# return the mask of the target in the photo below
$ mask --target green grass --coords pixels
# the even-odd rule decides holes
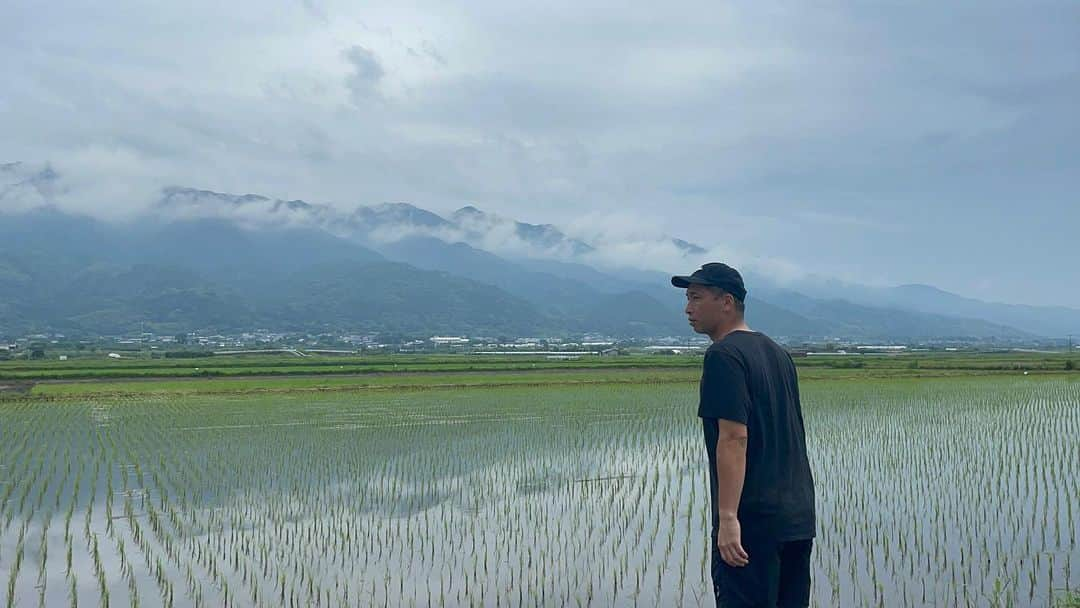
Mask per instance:
[[[145,380],[106,380],[37,383],[30,391],[29,397],[45,399],[60,399],[153,394],[159,395],[238,394],[440,388],[453,387],[544,386],[602,384],[645,384],[696,383],[700,375],[699,367],[670,369],[660,368],[580,369],[448,373],[442,372],[355,375],[349,376],[301,375],[276,377],[264,376],[193,378],[149,378]],[[814,368],[799,371],[802,382],[873,379],[953,378],[999,374],[983,371],[933,370],[845,369]]]
[[[1067,591],[1058,598],[1054,604],[1055,608],[1080,608],[1080,590],[1076,591]]]
[[[163,377],[232,376],[254,375],[293,375],[475,371],[503,371],[545,369],[602,369],[642,367],[684,368],[700,366],[700,358],[643,356],[602,358],[596,357],[573,360],[550,360],[543,357],[429,356],[406,356],[381,355],[369,357],[311,357],[227,356],[197,359],[169,360],[136,359],[126,360],[83,359],[79,360],[38,362],[0,362],[0,379],[21,380]]]
[[[316,356],[303,358],[271,355],[265,356],[227,356],[192,359],[121,359],[86,358],[64,361],[0,361],[0,383],[34,383],[31,395],[44,398],[160,393],[173,395],[407,388],[439,386],[478,386],[688,382],[696,381],[700,373],[701,355],[627,355],[612,357],[585,357],[575,360],[552,360],[537,356],[430,355]],[[796,359],[801,379],[910,378],[1029,374],[1073,374],[1080,378],[1080,372],[1066,370],[1064,354],[1026,353],[915,353],[898,356],[816,356]],[[15,392],[0,390],[0,398],[12,398]]]
[[[188,359],[138,358],[111,360],[102,355],[64,361],[54,360],[29,361],[21,360],[0,361],[0,379],[43,379],[165,376],[318,374],[417,371],[482,371],[528,369],[605,369],[629,367],[698,367],[701,355],[627,355],[607,357],[585,356],[575,360],[550,360],[543,356],[430,355],[403,355],[385,354],[362,356],[326,356],[234,355]],[[1002,353],[912,353],[895,356],[866,355],[856,356],[829,355],[797,358],[799,368],[868,369],[994,370],[1066,370],[1068,356],[1063,353]]]
[[[312,376],[240,378],[215,378],[186,380],[114,381],[44,384],[37,384],[30,395],[40,397],[55,397],[145,394],[172,394],[176,395],[345,390],[501,386],[591,384],[639,384],[685,382],[697,382],[698,370],[680,369],[648,369],[644,370],[564,370],[546,373],[527,372],[494,374],[488,373],[436,373],[331,377]]]

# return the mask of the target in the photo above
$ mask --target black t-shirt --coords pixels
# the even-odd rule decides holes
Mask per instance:
[[[706,351],[700,387],[699,415],[703,422],[705,444],[708,454],[713,526],[714,531],[718,524],[716,467],[717,419],[729,420],[747,425],[746,473],[738,511],[743,537],[779,541],[806,539],[815,537],[814,483],[808,461],[796,370],[790,355],[771,339],[760,333],[740,330],[711,345]]]

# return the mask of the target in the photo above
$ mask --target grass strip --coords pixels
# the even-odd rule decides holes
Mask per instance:
[[[699,381],[700,369],[696,367],[675,369],[655,368],[616,369],[544,370],[494,373],[476,372],[437,373],[413,373],[322,376],[318,375],[254,376],[230,378],[153,379],[129,381],[104,380],[96,381],[49,382],[37,384],[27,393],[8,397],[49,400],[134,395],[163,395],[246,394],[326,391],[462,388],[591,384],[693,383]],[[1007,375],[993,370],[926,370],[813,368],[800,370],[800,379],[805,382],[826,380],[951,378],[972,376]],[[1063,374],[1037,373],[1042,376]]]

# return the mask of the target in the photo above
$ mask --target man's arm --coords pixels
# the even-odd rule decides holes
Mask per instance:
[[[748,434],[746,425],[725,419],[718,419],[718,437],[716,451],[717,489],[717,504],[719,519],[717,546],[725,562],[731,566],[745,566],[748,562],[748,556],[741,544],[741,530],[737,514],[745,478],[746,460],[746,450]]]

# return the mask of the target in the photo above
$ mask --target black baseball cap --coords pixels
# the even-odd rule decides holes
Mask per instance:
[[[723,263],[714,262],[705,264],[699,269],[688,276],[672,276],[671,281],[672,285],[679,288],[686,288],[693,284],[717,287],[729,293],[740,301],[744,301],[747,292],[740,274],[737,270]]]

